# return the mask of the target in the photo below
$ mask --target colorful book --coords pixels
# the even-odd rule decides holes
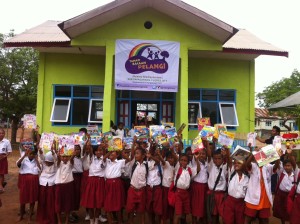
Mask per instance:
[[[151,138],[155,139],[157,136],[161,136],[163,131],[164,131],[164,126],[162,125],[152,125],[150,126],[149,127],[149,133]]]
[[[55,139],[55,134],[53,133],[42,133],[39,145],[42,150],[44,154],[44,156],[47,152],[51,151],[51,147],[53,143],[53,142]]]
[[[37,125],[36,122],[36,116],[32,114],[25,114],[22,119],[23,120],[24,128],[27,129],[35,129]]]
[[[174,127],[170,127],[172,128],[168,128],[163,131],[163,135],[164,133],[167,137],[169,139],[173,138],[177,136],[176,128]]]
[[[216,124],[214,125],[215,129],[214,137],[218,139],[220,133],[225,132],[223,131],[227,131],[227,129],[225,125],[223,124]]]
[[[125,137],[124,139],[123,137],[123,141],[126,145],[125,144],[125,149],[131,149],[133,142],[133,137]]]
[[[74,150],[75,140],[73,136],[67,135],[60,135],[58,138],[59,144],[59,148],[58,146],[59,152],[59,154],[63,156],[72,156],[74,152]]]
[[[192,153],[198,152],[199,151],[203,149],[204,147],[201,136],[198,135],[193,141],[191,147]]]
[[[256,147],[256,141],[257,133],[253,132],[249,133],[247,135],[247,147],[250,143],[251,145],[251,147]]]
[[[149,136],[149,129],[145,126],[134,126],[135,137],[136,135],[137,137],[138,138],[148,138]]]
[[[117,136],[113,136],[113,137],[109,142],[108,147],[108,151],[121,151],[123,149],[122,138],[123,137]]]
[[[137,111],[137,114],[136,112],[137,117],[144,118],[146,117],[146,112],[141,111]]]
[[[167,122],[161,121],[161,124],[166,127],[169,128],[174,127],[174,123],[172,122]]]
[[[252,152],[257,163],[259,167],[261,167],[272,162],[277,160],[281,158],[280,157],[273,145],[268,145],[264,147],[259,151],[256,151]]]
[[[234,150],[231,155],[232,159],[234,159],[240,161],[245,161],[248,156],[250,155],[250,151],[249,150],[238,145],[237,145],[235,149]]]
[[[202,130],[204,126],[211,126],[210,118],[208,117],[205,117],[201,118],[197,118],[198,128],[199,132],[200,131]]]
[[[285,151],[287,150],[283,149],[282,151],[282,137],[280,136],[275,136],[272,143],[273,143],[274,148],[275,148],[279,155],[281,155],[283,152],[285,155]]]
[[[22,149],[20,150],[24,152],[28,150],[29,150],[33,151],[34,149],[34,143],[32,139],[22,139],[20,143],[21,145],[20,149]]]
[[[98,126],[99,125],[89,125],[85,128],[87,129],[87,133],[90,135],[96,134],[94,135],[99,135]]]
[[[235,133],[230,132],[226,131],[222,132],[219,133],[218,141],[218,145],[223,146],[225,146],[229,148],[230,149],[231,149],[233,144],[234,140]]]
[[[199,136],[202,138],[206,138],[209,142],[213,142],[214,132],[215,134],[215,128],[211,126],[204,126],[200,132],[199,131]]]

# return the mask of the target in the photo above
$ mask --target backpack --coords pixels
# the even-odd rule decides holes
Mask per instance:
[[[145,175],[147,181],[148,172],[149,172],[148,162],[146,161],[144,161],[143,164],[145,164],[146,172],[146,177]],[[139,162],[135,162],[132,167],[131,176],[131,178],[137,166],[137,163]]]

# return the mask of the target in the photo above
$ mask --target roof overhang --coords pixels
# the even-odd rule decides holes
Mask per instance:
[[[152,8],[191,27],[210,36],[215,39],[223,43],[231,37],[237,30],[237,29],[230,25],[190,5],[179,0],[116,0],[102,6],[63,22],[59,24],[59,26],[67,36],[71,38],[71,39],[89,31],[102,26],[115,20],[120,19],[128,15],[146,8]]]

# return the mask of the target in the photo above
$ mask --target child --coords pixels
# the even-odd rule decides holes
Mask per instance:
[[[17,162],[17,166],[20,168],[19,173],[19,183],[18,183],[20,194],[20,220],[22,220],[25,213],[25,206],[28,202],[30,204],[29,217],[28,223],[29,222],[31,222],[32,217],[34,209],[35,202],[38,201],[39,176],[38,175],[40,170],[40,165],[37,157],[36,152],[28,149],[24,154]]]
[[[229,170],[228,175],[229,176],[228,181],[228,195],[225,199],[224,202],[223,219],[223,223],[228,224],[243,224],[245,220],[244,219],[244,214],[245,204],[244,200],[246,193],[249,181],[249,177],[245,174],[245,170],[244,161],[234,160],[234,166],[233,168],[231,160],[228,160],[228,166]]]
[[[159,150],[155,153],[154,154],[155,146],[154,144],[151,148],[150,152],[147,152],[147,156],[149,171],[147,176],[146,197],[147,201],[146,202],[146,209],[148,212],[149,218],[151,223],[155,223],[155,217],[157,214],[158,218],[158,222],[159,224],[161,220],[162,210],[162,186],[161,188],[162,180],[162,172],[160,164],[161,163],[159,162],[164,160],[162,158],[157,156],[157,152],[159,152]]]
[[[200,170],[200,172],[194,177],[192,182],[191,185],[190,193],[191,201],[191,210],[193,223],[198,223],[196,222],[204,223],[205,219],[205,209],[206,195],[208,188],[207,181],[208,181],[207,160],[207,156],[206,151],[205,149],[201,149],[200,151],[195,154],[199,154]],[[198,166],[194,158],[192,161],[192,167],[196,168]]]
[[[171,150],[166,153],[166,161],[162,160],[161,161],[162,166],[163,170],[162,189],[162,220],[164,224],[168,220],[170,220],[170,223],[173,223],[174,211],[173,207],[170,206],[168,202],[168,194],[171,183],[174,181],[175,164],[176,162],[174,154],[174,151]]]
[[[80,145],[75,145],[74,150],[75,155],[74,159],[74,163],[72,171],[74,180],[74,211],[78,211],[80,207],[81,191],[81,182],[83,170],[83,164],[81,156],[81,149]],[[74,212],[73,212],[70,217],[70,221],[78,221],[78,215]]]
[[[126,208],[128,215],[129,213],[129,218],[128,223],[133,224],[133,215],[135,211],[141,216],[141,221],[138,223],[145,224],[145,212],[146,194],[145,190],[147,178],[148,170],[148,165],[146,161],[144,161],[146,153],[145,150],[139,147],[134,147],[133,145],[132,149],[130,166],[131,164],[131,179],[130,186],[128,190]]]
[[[248,187],[245,198],[246,205],[244,214],[246,215],[245,220],[245,224],[250,224],[252,220],[256,217],[258,217],[260,223],[268,223],[270,215],[270,209],[272,205],[273,199],[272,201],[271,186],[271,175],[278,169],[279,165],[279,160],[274,164],[276,165],[267,164],[261,167],[259,167],[257,163],[251,161],[255,158],[252,153],[248,158],[246,162],[246,166],[249,171],[250,177]],[[251,152],[252,150],[251,146],[250,148]]]
[[[105,173],[105,164],[103,160],[104,151],[106,150],[106,145],[102,143],[97,147],[90,151],[90,159],[89,176],[87,182],[86,188],[82,198],[81,205],[84,207],[89,209],[90,223],[93,224],[98,224],[99,217],[101,210],[104,206],[105,192],[105,181],[104,177]]]
[[[289,215],[287,212],[287,201],[288,195],[293,185],[294,179],[295,179],[295,175],[294,171],[296,171],[296,162],[294,156],[291,155],[292,150],[287,150],[288,154],[288,156],[283,162],[283,167],[281,166],[277,173],[278,173],[279,179],[279,180],[276,187],[275,194],[273,209],[273,216],[280,219],[283,224],[287,221],[289,221]]]
[[[222,203],[226,188],[227,184],[226,182],[227,174],[227,162],[229,158],[224,157],[229,154],[225,148],[220,148],[215,150],[213,145],[209,145],[207,153],[208,157],[208,171],[209,175],[208,182],[208,187],[209,189],[207,193],[207,213],[208,217],[207,218],[209,222],[212,221],[212,223],[219,223],[219,216],[222,216]]]
[[[54,208],[55,206],[55,178],[57,167],[56,161],[57,159],[55,153],[52,151],[48,152],[44,155],[41,149],[39,155],[41,166],[42,171],[39,180],[39,195],[38,199],[37,218],[37,222],[41,224],[47,224],[56,223],[56,216]]]
[[[125,194],[121,178],[121,172],[125,165],[125,160],[123,159],[118,160],[119,153],[115,151],[111,151],[106,154],[103,159],[106,164],[105,173],[106,182],[105,185],[105,195],[104,208],[107,213],[108,217],[108,223],[112,224],[113,222],[113,216],[112,212],[116,212],[117,214],[118,223],[122,223],[122,209],[125,204]]]
[[[191,212],[190,203],[190,197],[188,189],[189,189],[191,180],[200,170],[199,155],[194,155],[197,166],[196,169],[192,167],[192,168],[188,167],[189,159],[189,157],[185,154],[181,154],[179,158],[179,163],[180,165],[178,169],[176,170],[175,175],[174,183],[175,193],[175,205],[174,210],[175,208],[174,224],[178,224],[180,219],[182,215],[186,215],[190,213]]]
[[[8,166],[7,157],[12,151],[11,145],[9,141],[10,140],[5,139],[5,132],[3,128],[0,128],[0,193],[3,193],[4,191],[4,175],[8,174]]]
[[[83,172],[81,182],[81,194],[80,192],[81,197],[81,201],[82,201],[85,190],[86,189],[87,181],[89,174],[90,158],[89,154],[91,149],[91,145],[88,141],[84,146],[83,148],[84,150],[84,155],[82,159],[83,168]],[[86,221],[90,220],[88,209],[86,207],[86,214],[85,219]]]
[[[124,128],[124,125],[121,121],[118,125],[118,128],[115,132],[117,137],[118,136],[124,138],[125,136],[125,132],[123,128]]]
[[[70,222],[69,221],[69,218],[70,212],[74,210],[74,180],[73,176],[72,171],[74,165],[74,161],[75,153],[70,157],[71,156],[62,155],[58,155],[57,166],[58,167],[55,180],[55,211],[57,215],[57,219],[59,224],[62,223],[61,217],[61,213],[65,213],[66,217],[66,223]]]
[[[294,181],[295,192],[291,191],[289,197],[288,201],[289,200],[291,204],[290,219],[290,224],[297,224],[299,223],[300,205],[300,183],[299,185],[300,179],[300,173],[299,168],[297,168],[295,174],[295,179],[294,177],[295,183]],[[291,200],[292,198],[293,200],[293,201]]]

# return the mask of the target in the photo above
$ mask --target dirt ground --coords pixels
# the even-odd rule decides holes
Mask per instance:
[[[18,215],[19,209],[19,194],[17,186],[18,174],[18,169],[16,165],[16,161],[17,161],[20,155],[19,151],[16,149],[14,149],[12,155],[8,158],[9,168],[9,174],[5,176],[5,178],[7,182],[7,186],[5,187],[5,191],[4,193],[0,195],[0,197],[2,201],[2,206],[0,209],[0,224],[7,224],[16,223],[19,217]],[[89,223],[88,221],[84,221],[84,217],[85,213],[83,209],[80,209],[79,213],[80,219],[78,223]],[[272,217],[270,220],[270,224],[280,224],[279,220]],[[27,223],[26,217],[24,218],[26,219],[18,223]],[[25,138],[28,133],[25,133]],[[35,219],[35,216],[32,218]],[[18,133],[19,135],[19,130]]]

